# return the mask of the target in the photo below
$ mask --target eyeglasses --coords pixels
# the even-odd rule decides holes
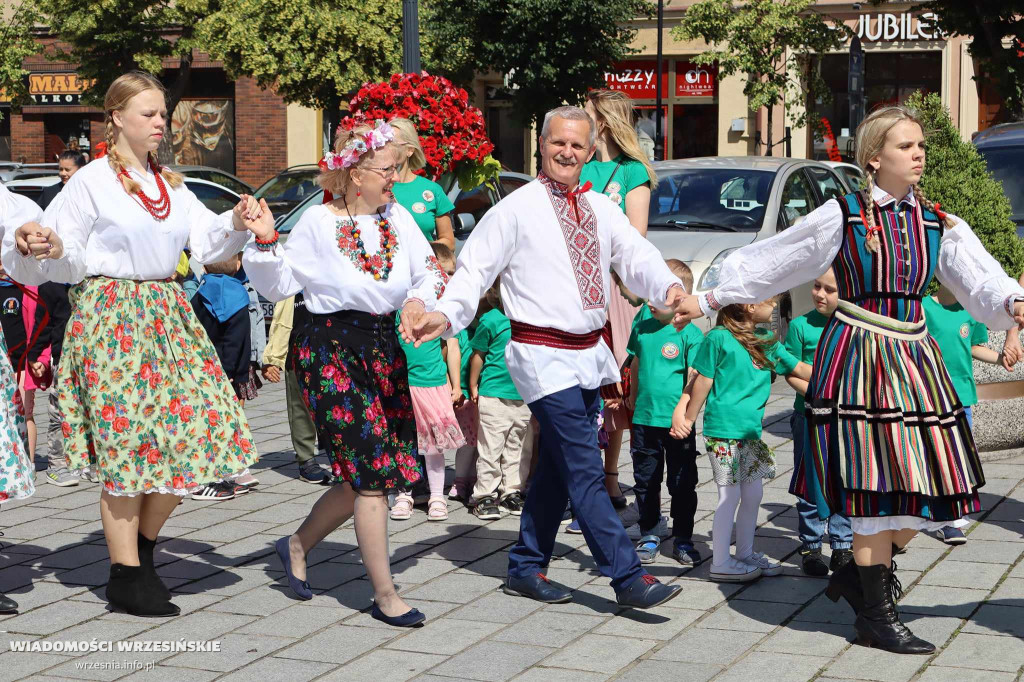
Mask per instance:
[[[401,174],[405,163],[401,163],[385,167],[379,167],[363,166],[362,169],[374,171],[382,175],[385,180],[392,175]]]

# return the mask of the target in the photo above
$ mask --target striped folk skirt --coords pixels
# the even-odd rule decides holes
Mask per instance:
[[[215,350],[181,286],[169,281],[144,281],[91,277],[70,289],[72,312],[67,326],[56,386],[61,413],[64,451],[73,471],[93,466],[104,489],[111,495],[126,496],[155,492],[183,496],[199,486],[238,476],[258,459],[244,412],[221,366]]]
[[[910,516],[929,521],[951,521],[981,509],[977,491],[984,483],[982,468],[967,418],[943,363],[936,341],[928,335],[925,321],[909,323],[878,315],[842,300],[817,347],[806,403],[807,448],[795,471],[791,487],[793,493],[817,506],[822,519],[837,511],[852,517]]]

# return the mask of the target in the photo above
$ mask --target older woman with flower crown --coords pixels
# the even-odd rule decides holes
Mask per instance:
[[[276,547],[293,591],[302,599],[313,598],[306,576],[306,554],[354,514],[358,544],[376,597],[371,616],[386,623],[406,627],[421,623],[425,616],[398,597],[391,577],[386,533],[387,505],[384,492],[408,488],[423,475],[416,462],[417,434],[412,411],[405,358],[399,346],[394,323],[395,309],[416,317],[435,304],[447,281],[411,213],[395,202],[391,191],[404,155],[390,124],[381,121],[340,132],[334,150],[322,162],[318,183],[335,198],[305,212],[282,247],[273,228],[255,227],[256,240],[244,252],[244,266],[255,288],[273,302],[303,292],[310,319],[296,331],[288,359],[319,433],[326,435],[335,485],[319,499],[296,533],[279,540]]]

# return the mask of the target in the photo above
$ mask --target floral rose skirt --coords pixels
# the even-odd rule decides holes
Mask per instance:
[[[337,481],[348,481],[356,490],[379,491],[409,488],[424,475],[416,461],[417,432],[409,389],[405,356],[399,345],[392,315],[377,315],[354,311],[341,311],[325,315],[311,314],[307,323],[296,329],[289,359],[318,432],[325,435],[326,447],[332,459],[332,476]]]
[[[64,448],[72,469],[94,466],[101,483],[110,494],[128,496],[151,491],[184,495],[199,486],[240,475],[258,459],[244,412],[224,374],[215,351],[181,287],[173,281],[139,281],[93,277],[70,289],[72,313],[66,329],[63,354],[58,370],[58,401],[63,414]]]
[[[35,467],[29,456],[26,444],[27,434],[23,406],[18,388],[16,377],[9,359],[5,340],[0,330],[0,502],[8,500],[27,498],[34,493]]]

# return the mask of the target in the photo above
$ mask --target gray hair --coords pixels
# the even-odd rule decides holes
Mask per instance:
[[[549,134],[551,121],[555,118],[586,121],[589,127],[589,141],[588,146],[592,147],[595,143],[596,137],[596,129],[593,121],[583,108],[575,106],[561,106],[547,112],[544,117],[541,133],[541,137],[546,139]]]

